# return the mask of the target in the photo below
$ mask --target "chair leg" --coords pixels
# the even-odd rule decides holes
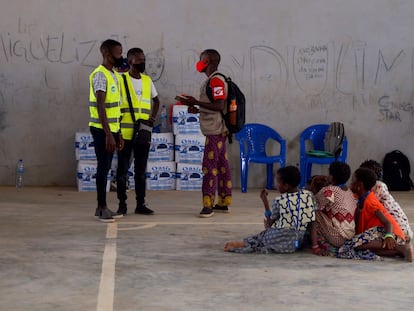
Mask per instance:
[[[301,161],[300,163],[300,167],[301,181],[300,186],[301,188],[305,187],[306,182],[307,178],[307,165],[306,161]]]
[[[243,193],[246,193],[247,191],[248,172],[248,164],[246,160],[242,159],[240,161],[241,173],[241,177],[240,175],[241,181],[241,189]]]
[[[272,163],[270,164],[266,164],[267,168],[267,184],[266,188],[270,190],[273,188],[273,165]]]
[[[304,185],[306,185],[307,181],[311,178],[312,174],[312,163],[307,163],[306,168],[307,168],[306,171],[306,176],[304,181]]]

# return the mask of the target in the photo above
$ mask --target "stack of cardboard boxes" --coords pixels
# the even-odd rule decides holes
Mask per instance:
[[[205,139],[200,130],[199,114],[191,114],[187,112],[187,106],[181,105],[174,105],[172,111],[172,124],[173,132],[167,133],[152,133],[151,144],[147,166],[146,183],[148,190],[201,190],[203,175],[201,162],[203,158]],[[78,191],[96,191],[96,185],[95,178],[97,165],[92,136],[88,131],[76,132],[75,139],[75,152],[78,163],[77,177]],[[117,158],[115,152],[110,173],[108,176],[108,181],[115,179],[117,163]],[[134,189],[134,168],[132,163],[128,172],[129,178],[129,189]],[[109,192],[111,182],[108,182],[108,190]]]
[[[95,152],[94,147],[93,138],[90,132],[86,131],[80,131],[75,134],[75,157],[78,162],[77,169],[77,183],[78,191],[82,192],[85,191],[96,191],[96,176],[97,164]],[[107,184],[107,192],[110,188],[110,181]],[[112,177],[108,174],[108,181]]]
[[[174,152],[174,140],[173,133],[152,133],[151,144],[147,165],[146,180],[146,185],[148,190],[175,190],[175,173]]]
[[[175,136],[175,150],[176,174],[176,190],[201,190],[203,175],[201,162],[202,164],[205,142],[205,136],[201,134],[200,127],[199,114],[191,114],[187,112],[187,106],[181,105],[173,105],[173,129]]]

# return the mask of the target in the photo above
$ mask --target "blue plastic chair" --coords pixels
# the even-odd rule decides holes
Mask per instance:
[[[273,129],[265,125],[252,123],[250,124],[246,124],[241,131],[236,134],[236,138],[239,142],[240,148],[241,187],[242,192],[247,192],[248,174],[248,167],[250,162],[267,164],[267,189],[272,189],[273,183],[273,163],[277,162],[280,163],[280,167],[284,167],[286,162],[286,141]],[[266,155],[266,144],[269,139],[278,142],[280,145],[280,154],[276,155]]]
[[[319,157],[308,155],[307,153],[310,149],[324,151],[325,149],[324,142],[325,134],[329,128],[329,124],[318,124],[307,127],[301,134],[300,137],[300,160],[301,182],[301,187],[304,187],[308,179],[311,178],[312,166],[313,163],[322,165],[329,164],[336,161],[346,162],[347,156],[347,151],[348,143],[347,138],[348,137],[344,136],[341,153],[335,158],[334,156],[328,157]],[[309,140],[311,144],[311,148],[307,148],[307,143]]]

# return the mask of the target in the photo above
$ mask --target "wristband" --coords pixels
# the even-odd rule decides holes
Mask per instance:
[[[266,210],[264,214],[265,217],[270,217],[272,214],[271,210]]]
[[[393,238],[394,240],[394,234],[392,233],[387,233],[385,234],[384,234],[383,238],[384,240],[388,238]]]

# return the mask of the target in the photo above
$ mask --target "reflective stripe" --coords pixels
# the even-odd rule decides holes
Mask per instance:
[[[105,108],[113,108],[118,107],[120,103],[119,102],[115,102],[113,103],[105,103]],[[97,107],[97,103],[95,102],[89,102],[89,106],[92,107]]]
[[[151,110],[151,81],[150,77],[144,74],[141,74],[142,84],[142,89],[141,98],[138,98],[135,92],[131,91],[130,93],[133,109],[135,119],[147,120],[150,118]],[[121,92],[122,96],[121,113],[122,114],[121,129],[122,135],[124,139],[132,139],[133,133],[133,122],[129,105],[128,100],[126,96],[125,84],[121,82]],[[130,90],[134,90],[134,88],[129,74],[128,72],[124,74],[126,78],[128,86]]]
[[[119,119],[117,118],[107,118],[108,123],[118,123],[119,121]],[[90,117],[89,122],[100,123],[101,123],[99,118],[91,118]]]
[[[121,128],[134,128],[134,125],[131,123],[121,123],[120,126],[121,124]]]
[[[151,113],[151,109],[147,109],[143,108],[139,109],[140,108],[133,108],[134,113],[140,113],[138,112],[144,113],[149,115]],[[130,111],[129,107],[127,108],[121,108],[121,113],[129,113]]]
[[[121,113],[126,113],[130,112],[130,109],[128,108],[121,108]],[[133,108],[133,111],[136,113],[140,112],[139,111],[139,109],[137,108]]]

